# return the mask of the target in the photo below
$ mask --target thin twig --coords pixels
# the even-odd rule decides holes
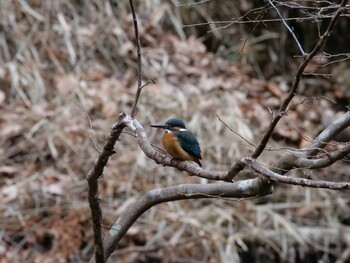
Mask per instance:
[[[300,81],[304,71],[307,66],[311,60],[323,47],[325,43],[330,36],[335,25],[341,13],[343,8],[349,0],[342,0],[341,4],[330,22],[325,32],[320,39],[312,51],[307,56],[299,67],[295,76],[292,86],[288,95],[283,101],[280,106],[278,112],[272,120],[267,130],[258,146],[251,156],[251,157],[255,159],[259,157],[264,150],[266,146],[274,131],[277,124],[284,114],[289,104],[294,97],[299,86]]]
[[[146,82],[148,83],[143,84],[140,88],[141,90],[145,87],[152,83],[152,84],[156,84],[156,81],[152,79],[148,81]]]
[[[299,41],[293,31],[286,22],[285,20],[278,9],[274,4],[273,1],[269,0],[268,1],[272,7],[273,7],[280,18],[282,22],[287,29],[290,33],[294,39],[302,56],[306,56],[306,54],[303,49]]]
[[[227,21],[220,21],[206,22],[183,25],[182,28],[188,28],[193,27],[206,26],[216,24],[214,25],[223,24],[227,24],[221,27],[222,28],[226,28],[234,24],[243,24],[264,23],[271,23],[278,22],[282,21],[278,18],[279,19],[263,19],[245,20],[241,21],[242,17],[241,17]],[[316,20],[316,18],[314,17],[296,17],[292,18],[286,18],[283,20],[288,21],[294,21],[301,22],[311,20]],[[327,19],[334,17],[331,15],[325,15],[318,18]],[[350,17],[350,15],[346,14],[341,14],[340,17]]]
[[[229,130],[238,136],[247,143],[251,146],[255,147],[255,145],[246,139],[241,135],[230,127],[220,118],[218,114],[216,114],[216,115],[220,122],[224,124]]]
[[[325,96],[313,96],[309,97],[306,97],[304,98],[299,102],[292,104],[291,106],[286,109],[286,114],[287,114],[295,108],[300,105],[304,105],[303,104],[310,107],[312,107],[305,103],[308,101],[317,100],[319,100],[324,99],[328,101],[333,102],[333,101]]]
[[[195,5],[201,4],[211,1],[209,0],[202,0],[202,1],[190,3],[180,4],[176,5],[176,7],[185,7],[183,6],[188,7]]]
[[[267,4],[266,6],[261,7],[250,10],[247,12],[242,16],[238,18],[237,19],[227,23],[226,25],[219,27],[218,27],[213,30],[208,31],[208,33],[219,30],[222,30],[227,28],[236,23],[239,24],[241,23],[239,22],[248,22],[248,24],[250,20],[248,16],[248,15],[254,12],[260,11],[259,12],[259,16],[258,14],[255,20],[257,21],[261,21],[260,18],[261,17],[262,19],[263,15],[263,11],[267,8]],[[215,22],[207,22],[207,25],[212,26],[210,25],[222,24],[219,22]],[[255,30],[255,28],[259,25],[255,25],[253,29],[251,31],[250,36]],[[246,18],[249,20],[247,21],[240,21],[244,19]],[[204,25],[206,23],[201,23],[197,25]],[[189,26],[183,26],[185,28]],[[259,24],[259,23],[260,22],[256,23]],[[196,27],[196,24],[194,24],[195,25]]]
[[[137,50],[137,55],[138,75],[138,80],[137,89],[134,102],[131,113],[131,118],[135,118],[136,109],[139,99],[142,88],[142,62],[141,49],[139,33],[138,28],[138,24],[134,6],[133,1],[134,0],[129,0],[130,5],[133,18],[133,21],[135,33],[136,42]]]
[[[251,38],[251,35],[252,37],[255,30],[259,25],[259,23],[257,23],[252,29],[249,34],[244,40],[238,53],[243,53],[243,51],[245,48],[249,38]],[[259,18],[264,16],[263,10],[264,11],[266,7],[265,5],[264,7],[262,7],[260,11],[258,17],[257,15],[258,20]],[[216,30],[220,30],[225,28],[229,26],[230,25],[224,25],[226,26],[216,28]],[[241,18],[243,19],[245,15]],[[245,13],[247,14],[250,12]]]

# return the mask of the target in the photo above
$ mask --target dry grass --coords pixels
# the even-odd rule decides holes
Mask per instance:
[[[132,23],[126,1],[114,7],[106,1],[46,1],[35,0],[31,1],[0,1],[0,13],[2,32],[0,36],[0,175],[0,192],[1,262],[84,262],[92,255],[93,243],[85,177],[98,154],[90,138],[94,138],[97,147],[101,147],[119,111],[130,111],[136,86],[136,58]],[[248,262],[259,257],[270,262],[279,259],[285,262],[295,262],[298,256],[302,261],[317,256],[329,263],[340,257],[349,242],[349,198],[346,193],[286,186],[276,186],[273,196],[252,200],[220,200],[185,201],[163,204],[152,209],[140,218],[123,240],[122,249],[115,254],[127,262]],[[233,161],[251,152],[251,147],[228,129],[217,119],[216,114],[229,126],[250,141],[256,142],[271,118],[267,107],[277,107],[285,88],[284,81],[269,82],[252,78],[244,72],[245,64],[229,62],[208,52],[200,40],[186,35],[181,25],[181,10],[161,1],[145,1],[139,8],[143,59],[144,81],[154,79],[157,84],[147,86],[142,93],[137,118],[144,126],[176,116],[186,119],[189,129],[197,135],[204,151],[203,165],[209,169],[226,170]],[[136,145],[133,137],[125,132],[116,146],[117,154],[113,156],[101,182],[101,201],[106,225],[112,224],[125,207],[149,189],[188,182],[207,182],[170,168],[160,167],[147,159]],[[303,143],[299,132],[312,138],[320,127],[319,108],[330,108],[329,104],[319,99],[297,107],[278,128],[276,136],[280,143],[272,142],[270,146],[279,147],[286,145],[297,146]],[[335,176],[346,176],[347,164],[339,164],[336,169],[328,168],[310,174],[314,176],[328,176],[335,171],[345,171]],[[272,165],[278,156],[287,151],[267,151],[263,160]],[[160,133],[146,127],[152,141],[160,145]],[[145,246],[141,250],[135,246]]]

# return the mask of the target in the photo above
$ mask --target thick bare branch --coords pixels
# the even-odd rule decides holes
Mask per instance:
[[[269,169],[265,167],[252,158],[245,158],[245,162],[257,173],[264,176],[268,179],[277,182],[281,183],[297,185],[302,186],[318,188],[324,188],[336,190],[341,190],[350,189],[350,182],[334,182],[318,180],[317,181],[301,178],[296,178],[275,173]]]
[[[119,122],[113,126],[110,134],[100,154],[93,167],[89,172],[87,176],[88,186],[88,198],[91,211],[92,215],[94,235],[95,253],[95,259],[97,263],[105,262],[101,228],[102,222],[102,213],[101,208],[99,204],[98,191],[98,180],[103,174],[104,169],[107,164],[109,157],[115,153],[114,148],[115,143],[119,139],[120,135],[125,127],[124,120],[125,114],[121,114],[119,117]]]
[[[272,191],[272,186],[269,181],[261,177],[260,178],[245,180],[232,183],[197,184],[185,184],[156,189],[151,190],[126,209],[110,229],[104,240],[106,259],[114,251],[122,237],[123,237],[132,224],[146,211],[152,207],[160,203],[187,199],[210,198],[240,198],[238,199],[264,196],[270,194]],[[94,262],[93,258],[90,262]]]
[[[291,88],[288,95],[282,102],[279,109],[277,114],[273,118],[269,126],[262,139],[255,150],[252,154],[251,157],[255,159],[259,157],[264,150],[274,131],[279,121],[284,115],[287,108],[289,104],[294,97],[297,91],[302,76],[305,69],[311,60],[323,47],[325,43],[330,36],[335,25],[340,15],[343,11],[343,7],[347,4],[348,0],[342,0],[341,4],[340,4],[338,9],[335,13],[330,22],[325,32],[320,38],[318,42],[311,52],[306,57],[302,63],[299,67],[296,74]]]

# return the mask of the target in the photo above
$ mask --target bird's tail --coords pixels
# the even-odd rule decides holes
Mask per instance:
[[[199,159],[196,159],[195,161],[201,168],[202,166],[202,165]]]

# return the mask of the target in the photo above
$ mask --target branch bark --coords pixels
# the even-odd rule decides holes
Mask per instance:
[[[326,129],[322,131],[314,141],[314,142],[304,149],[308,151],[306,156],[310,157],[316,155],[319,151],[322,148],[331,140],[334,138],[344,130],[348,127],[350,126],[350,110],[343,115],[337,119],[332,123],[328,125]]]
[[[327,167],[340,160],[350,153],[350,144],[345,145],[342,149],[332,152],[328,153],[325,153],[326,157],[311,159],[310,159],[306,157],[298,157],[294,159],[295,160],[290,162],[292,163],[294,168],[298,168],[317,169]]]
[[[341,190],[350,189],[350,183],[348,182],[334,182],[318,180],[317,181],[301,178],[296,178],[288,176],[281,175],[277,173],[275,173],[269,169],[265,167],[252,158],[245,158],[245,162],[256,172],[261,175],[262,175],[270,180],[281,183],[297,185],[310,187],[317,188],[324,188],[336,190]]]
[[[95,259],[97,263],[105,263],[105,258],[103,246],[101,226],[102,224],[102,213],[101,208],[99,203],[98,192],[98,179],[103,176],[104,169],[107,164],[109,157],[115,153],[114,148],[115,143],[119,139],[120,135],[125,127],[124,121],[126,116],[124,113],[119,115],[119,122],[113,126],[110,134],[100,154],[93,167],[89,172],[87,176],[88,186],[88,198],[91,211],[92,215],[94,235],[95,253]]]
[[[130,5],[133,18],[134,29],[135,33],[135,37],[137,49],[137,59],[138,71],[137,69],[138,75],[138,79],[137,90],[135,96],[134,102],[131,113],[131,117],[133,118],[135,117],[137,105],[138,103],[142,88],[142,64],[141,47],[139,34],[138,29],[138,24],[136,15],[134,7],[133,0],[129,0]]]

